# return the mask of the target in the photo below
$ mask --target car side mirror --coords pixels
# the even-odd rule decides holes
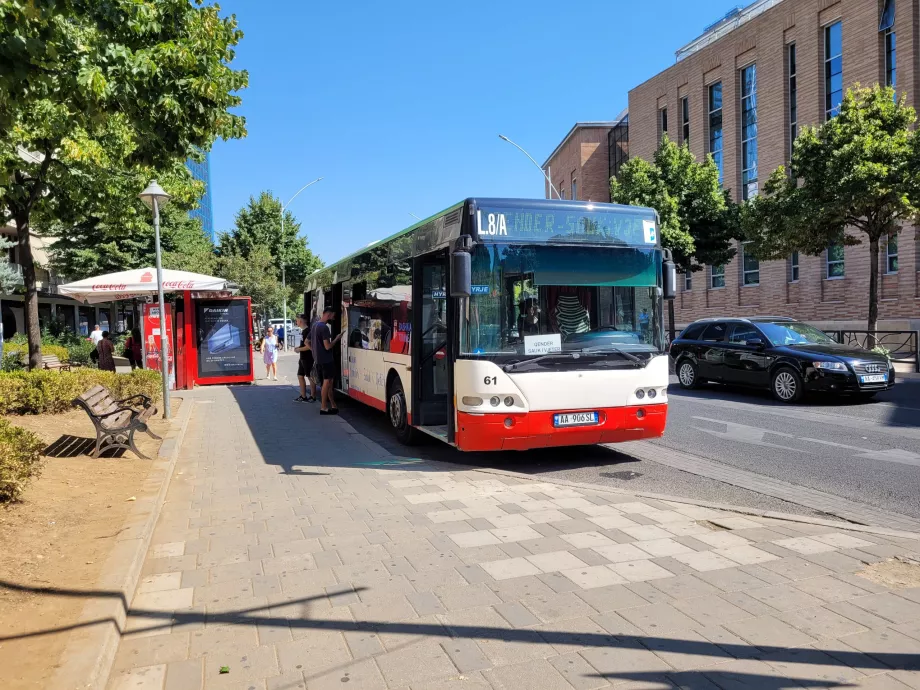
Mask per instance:
[[[670,260],[665,260],[662,265],[662,295],[665,300],[675,300],[677,293],[677,277],[676,266],[674,262]]]
[[[763,348],[765,345],[764,341],[760,338],[752,338],[747,340],[746,341],[746,345],[755,347],[759,348]]]

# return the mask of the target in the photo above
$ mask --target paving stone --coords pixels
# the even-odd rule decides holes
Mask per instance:
[[[649,602],[623,585],[614,584],[606,586],[576,591],[575,594],[585,601],[592,608],[602,613],[631,607],[647,605]],[[665,579],[659,582],[666,582]]]
[[[696,622],[671,605],[660,603],[618,610],[618,614],[647,633],[652,634],[674,630],[687,630],[692,628]]]
[[[483,582],[491,582],[492,578],[490,574],[485,571],[479,564],[471,564],[469,565],[461,565],[451,570],[459,575],[465,583],[472,584],[477,584]],[[417,589],[419,589],[418,583],[414,583]]]
[[[655,557],[674,556],[680,554],[693,552],[694,550],[669,538],[655,540],[645,541],[638,541],[631,545]],[[627,559],[631,561],[636,559]]]
[[[608,682],[604,678],[599,678],[596,670],[582,657],[575,653],[551,657],[548,661],[575,690],[593,690],[608,686]]]
[[[532,539],[538,539],[543,536],[534,530],[530,526],[523,525],[518,526],[499,528],[490,530],[492,534],[498,538],[502,543],[510,543]]]
[[[118,675],[111,680],[108,687],[112,690],[161,690],[164,684],[167,668],[165,664],[135,668]]]
[[[461,547],[469,547],[484,546],[502,543],[500,539],[489,531],[484,530],[471,532],[453,534],[448,537]]]
[[[620,529],[626,527],[637,527],[641,525],[635,518],[638,516],[627,517],[623,515],[601,515],[587,518],[587,520],[595,526],[604,529]]]
[[[586,533],[595,531],[599,525],[584,519],[571,519],[563,521],[550,523],[550,525],[563,534],[573,534]]]
[[[305,632],[305,636],[288,643],[279,644],[272,648],[263,648],[276,652],[281,672],[288,673],[304,672],[314,675],[349,662],[352,658],[342,633],[337,631],[312,629]]]
[[[660,527],[656,525],[639,525],[637,526],[617,526],[619,530],[637,541],[647,541],[672,538],[673,535]]]
[[[507,603],[501,602],[493,607],[513,628],[523,628],[538,625],[541,621],[533,613],[518,602],[513,602]]]
[[[667,673],[672,668],[657,655],[636,643],[624,642],[613,648],[599,648],[587,649],[579,653],[601,676],[614,683],[621,679],[636,675],[651,680],[650,676]]]
[[[541,659],[528,662],[495,668],[485,671],[483,675],[492,685],[497,690],[518,690],[525,688],[536,690],[571,690],[571,686],[557,669],[547,661]]]
[[[428,640],[378,656],[375,660],[384,678],[389,686],[399,688],[410,685],[427,683],[456,674],[456,668],[438,641]]]
[[[806,560],[828,569],[837,574],[851,574],[864,569],[865,565],[863,561],[859,560],[838,552],[830,552],[802,555]]]
[[[167,664],[165,679],[163,690],[200,690],[203,686],[203,672],[201,659],[194,659],[190,660],[178,661]]]
[[[865,627],[826,608],[820,607],[791,610],[775,616],[779,619],[795,627],[805,633],[815,638],[824,637],[836,638],[866,631]]]
[[[463,673],[491,668],[491,663],[474,640],[460,638],[440,642],[442,647],[458,670]]]
[[[503,543],[498,547],[507,557],[514,558],[525,558],[532,554],[519,543],[511,542],[513,543]]]
[[[541,620],[545,623],[589,616],[595,614],[595,610],[584,601],[571,592],[564,593],[554,593],[547,596],[534,596],[528,598],[522,603]]]
[[[639,543],[633,544],[619,544],[611,543],[611,544],[593,547],[593,550],[603,557],[609,562],[614,563],[640,560],[650,558],[650,553],[637,547]]]
[[[189,632],[140,637],[125,637],[121,642],[112,666],[113,672],[120,672],[137,667],[144,667],[181,661],[188,658],[189,638]]]
[[[634,561],[610,564],[609,568],[629,582],[642,582],[650,580],[673,577],[673,574],[648,560],[642,560],[638,561]]]
[[[846,643],[856,649],[863,652],[891,668],[902,670],[920,670],[920,646],[917,641],[894,630],[888,629],[877,629],[846,636]]]
[[[440,601],[446,610],[457,610],[467,608],[473,608],[501,603],[501,599],[485,584],[479,583],[459,587],[451,585],[436,588],[432,592]]]
[[[850,603],[875,615],[897,624],[920,620],[920,604],[908,601],[891,593],[880,593],[851,599]]]
[[[808,537],[797,537],[778,540],[772,542],[779,546],[796,552],[802,554],[814,554],[827,552],[836,550],[836,547],[827,544]]]
[[[502,580],[530,575],[535,575],[542,571],[524,558],[514,558],[480,564],[483,569],[496,580]]]
[[[223,625],[211,627],[193,632],[190,634],[189,658],[199,657],[210,652],[225,649],[251,649],[259,646],[257,631],[254,626]]]
[[[700,597],[675,600],[673,606],[700,624],[708,626],[714,626],[729,622],[750,618],[752,614],[716,595],[707,595]]]
[[[560,573],[569,579],[578,586],[583,589],[589,589],[609,586],[624,583],[627,579],[606,566],[591,566],[564,571]]]
[[[177,611],[191,608],[193,604],[194,588],[181,588],[179,589],[150,591],[137,594],[134,598],[132,608],[137,611],[141,610],[148,611]]]
[[[767,583],[762,580],[739,568],[734,567],[726,569],[719,569],[711,571],[698,572],[695,576],[706,582],[723,591],[739,591],[757,587],[764,587]]]
[[[838,532],[833,532],[826,534],[818,534],[811,537],[812,539],[839,549],[854,548],[859,548],[867,546],[874,546],[873,542]]]
[[[601,547],[604,546],[609,546],[614,544],[612,540],[596,531],[589,531],[585,532],[563,534],[559,537],[576,549]]]
[[[545,537],[534,540],[527,540],[519,543],[523,548],[531,554],[535,554],[549,553],[561,551],[572,551],[571,545],[557,536]]]
[[[819,606],[822,601],[796,588],[790,584],[747,590],[746,594],[762,602],[779,611],[786,611],[809,608]]]
[[[710,551],[682,554],[673,557],[678,561],[685,564],[699,572],[705,572],[733,567],[738,564],[725,557]]]
[[[805,634],[788,624],[772,616],[764,616],[742,620],[724,623],[723,627],[745,639],[749,643],[762,648],[767,647],[785,648],[808,645],[814,642],[814,638]]]
[[[827,575],[813,578],[798,580],[793,584],[796,588],[825,602],[834,602],[843,601],[866,595],[868,591],[855,584],[843,580],[838,576]],[[871,584],[866,580],[867,585]]]
[[[444,612],[445,608],[433,592],[413,592],[405,595],[419,616],[425,616]]]
[[[527,560],[538,568],[544,573],[557,572],[580,568],[587,567],[585,563],[567,551],[559,551],[535,555],[527,556]]]
[[[715,644],[711,644],[704,636],[697,632],[689,630],[674,631],[670,630],[660,631],[655,631],[654,636],[642,641],[647,647],[677,671],[682,672],[698,669],[710,671],[735,660],[732,655]]]
[[[136,591],[137,594],[151,592],[177,589],[181,588],[182,577],[182,573],[178,572],[174,573],[165,573],[149,576],[142,579],[138,584]]]
[[[570,553],[587,565],[607,565],[610,563],[609,559],[603,556],[594,549],[590,548],[584,548],[580,549],[570,549]]]
[[[652,586],[658,589],[673,599],[686,599],[705,596],[718,593],[720,590],[696,576],[691,574],[683,574],[671,578],[656,580],[651,582]]]
[[[659,589],[653,586],[653,581],[641,581],[637,582],[628,582],[623,586],[649,603],[664,603],[669,604],[673,602],[672,598],[664,593]]]

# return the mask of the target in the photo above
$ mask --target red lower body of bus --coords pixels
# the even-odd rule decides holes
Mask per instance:
[[[605,408],[599,410],[599,423],[591,426],[554,427],[554,415],[572,410],[534,411],[523,413],[493,414],[473,414],[458,411],[457,417],[456,446],[464,451],[526,450],[540,448],[624,442],[660,437],[664,433],[667,417],[667,404]]]

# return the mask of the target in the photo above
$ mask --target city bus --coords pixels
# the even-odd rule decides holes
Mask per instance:
[[[663,325],[663,302],[674,297],[676,273],[668,251],[662,250],[657,215],[653,209],[583,201],[470,198],[316,272],[308,278],[304,309],[315,319],[327,305],[333,306],[332,334],[346,331],[335,350],[337,391],[386,413],[399,441],[409,444],[423,432],[465,451],[519,450],[628,441],[660,437],[667,419],[668,358]]]

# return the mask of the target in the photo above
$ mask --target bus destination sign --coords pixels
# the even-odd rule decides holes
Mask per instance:
[[[477,221],[479,240],[486,241],[560,242],[566,243],[607,244],[635,246],[658,245],[658,235],[655,220],[621,211],[539,211],[524,209],[496,209],[483,207],[477,210]]]

